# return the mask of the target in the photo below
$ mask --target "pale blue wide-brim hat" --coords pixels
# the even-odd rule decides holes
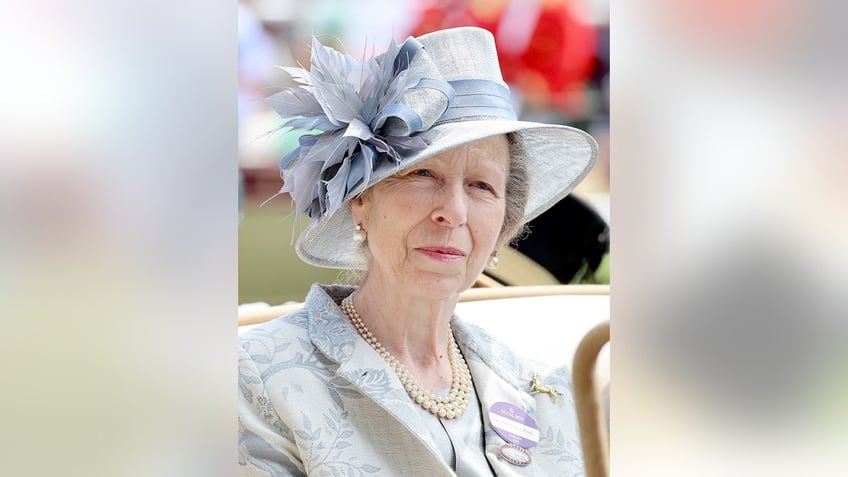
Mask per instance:
[[[433,32],[390,47],[384,54],[360,62],[313,40],[310,70],[285,68],[299,85],[268,97],[268,103],[285,119],[280,127],[311,131],[300,137],[300,146],[281,160],[282,193],[290,193],[298,213],[306,214],[312,219],[296,240],[296,252],[303,261],[317,266],[344,269],[366,269],[360,243],[351,240],[356,228],[347,202],[383,179],[428,158],[458,146],[492,136],[510,133],[521,143],[528,166],[529,193],[523,221],[530,221],[567,195],[585,177],[597,159],[598,145],[588,133],[573,127],[516,120],[508,88],[501,76],[494,39],[489,31],[471,26]]]

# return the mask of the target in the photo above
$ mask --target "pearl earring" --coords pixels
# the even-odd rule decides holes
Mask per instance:
[[[496,251],[490,257],[487,263],[487,267],[491,269],[495,269],[497,266],[499,262],[499,253],[500,252]]]
[[[352,239],[353,237],[354,242],[358,243],[362,243],[366,240],[367,236],[367,232],[365,232],[362,228],[360,224],[356,224],[356,230],[354,233]]]

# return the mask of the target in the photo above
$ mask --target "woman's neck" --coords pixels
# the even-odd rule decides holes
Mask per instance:
[[[366,280],[354,294],[354,304],[358,314],[367,327],[388,352],[404,365],[423,386],[431,391],[438,391],[449,387],[452,379],[449,356],[449,324],[458,297],[439,299],[396,290],[397,286],[393,287],[380,285]]]

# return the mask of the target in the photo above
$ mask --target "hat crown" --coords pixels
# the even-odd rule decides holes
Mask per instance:
[[[461,27],[429,33],[416,38],[424,47],[436,65],[444,81],[475,79],[494,81],[506,87],[501,74],[494,37],[488,30],[475,27]]]

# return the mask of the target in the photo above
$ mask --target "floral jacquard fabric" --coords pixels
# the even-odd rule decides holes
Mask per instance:
[[[421,411],[406,393],[393,371],[356,333],[336,304],[354,289],[350,287],[314,285],[307,297],[304,308],[242,334],[239,353],[239,466],[244,476],[456,476],[453,470],[439,456],[436,445],[423,430],[422,419],[434,419]],[[555,404],[547,394],[529,395],[530,381],[534,371],[518,360],[508,349],[481,329],[454,317],[452,324],[457,341],[469,365],[482,408],[486,458],[494,476],[582,476],[584,472],[568,369],[562,367],[542,379],[562,393]],[[498,450],[505,442],[491,426],[487,410],[496,402],[507,402],[520,407],[538,423],[540,441],[528,450],[533,458],[527,467],[513,466],[498,457]]]

